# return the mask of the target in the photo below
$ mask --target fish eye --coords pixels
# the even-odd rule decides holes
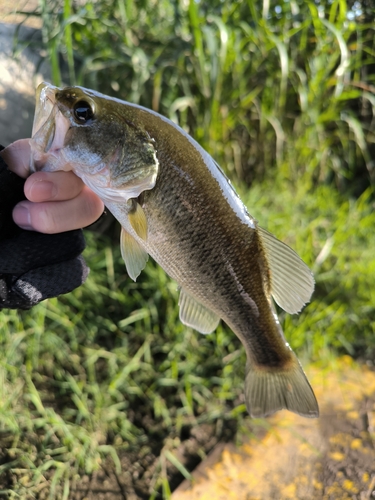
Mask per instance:
[[[94,115],[93,109],[92,108],[88,102],[84,101],[79,101],[74,105],[73,109],[73,113],[76,120],[78,124],[84,124],[93,119]]]

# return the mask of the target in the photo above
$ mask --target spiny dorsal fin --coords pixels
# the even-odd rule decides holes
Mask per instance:
[[[188,293],[181,289],[179,300],[179,308],[180,306],[179,314],[181,322],[203,334],[208,334],[213,332],[217,327],[220,321],[220,319],[215,313],[208,309],[193,298]]]
[[[135,281],[141,272],[144,268],[147,262],[148,258],[148,254],[134,238],[123,227],[121,231],[120,241],[121,255],[124,260],[128,275]]]
[[[131,199],[132,207],[128,214],[129,221],[132,227],[136,233],[142,240],[146,241],[147,238],[148,226],[146,217],[142,207],[135,199]]]
[[[293,250],[270,233],[262,228],[258,227],[260,237],[263,245],[270,270],[271,280],[271,293],[276,303],[287,312],[292,314],[300,311],[305,304],[309,301],[314,289],[314,281],[312,273],[308,267]]]

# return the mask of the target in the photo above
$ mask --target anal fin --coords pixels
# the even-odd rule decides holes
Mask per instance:
[[[203,334],[208,334],[213,332],[217,327],[220,321],[220,317],[197,301],[190,295],[182,289],[181,289],[179,301],[179,316],[182,323],[193,328]]]
[[[123,227],[121,231],[120,242],[121,254],[126,266],[127,272],[131,278],[135,281],[141,272],[144,268],[147,262],[148,258],[148,254],[136,240]]]

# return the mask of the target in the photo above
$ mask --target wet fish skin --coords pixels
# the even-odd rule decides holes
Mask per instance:
[[[32,144],[34,168],[48,170],[71,169],[102,198],[108,208],[122,225],[121,250],[130,276],[136,280],[150,254],[181,287],[180,319],[204,334],[214,331],[220,319],[224,320],[242,342],[248,358],[245,385],[245,398],[249,414],[257,417],[269,415],[283,407],[307,417],[318,417],[318,407],[314,394],[298,361],[285,339],[272,304],[271,295],[287,312],[296,313],[309,299],[315,285],[311,273],[295,252],[258,226],[257,222],[251,217],[217,164],[188,134],[167,119],[150,110],[79,87],[59,89],[46,84],[38,89]]]

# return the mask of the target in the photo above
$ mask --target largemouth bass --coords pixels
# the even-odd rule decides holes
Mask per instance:
[[[258,225],[255,219],[250,215],[221,169],[208,153],[182,129],[170,120],[151,110],[79,87],[57,88],[44,82],[37,89],[36,109],[31,144],[32,153],[31,170],[71,170],[100,197],[122,226],[121,251],[129,276],[135,280],[146,264],[149,254],[180,286],[179,311],[181,321],[199,332],[207,334],[214,331],[221,319],[232,329],[244,346],[247,356],[245,399],[249,414],[254,417],[266,416],[284,408],[306,417],[317,417],[319,412],[315,396],[298,360],[285,339],[271,299],[289,313],[296,313],[309,301],[314,288],[314,280],[309,269],[294,251]]]

